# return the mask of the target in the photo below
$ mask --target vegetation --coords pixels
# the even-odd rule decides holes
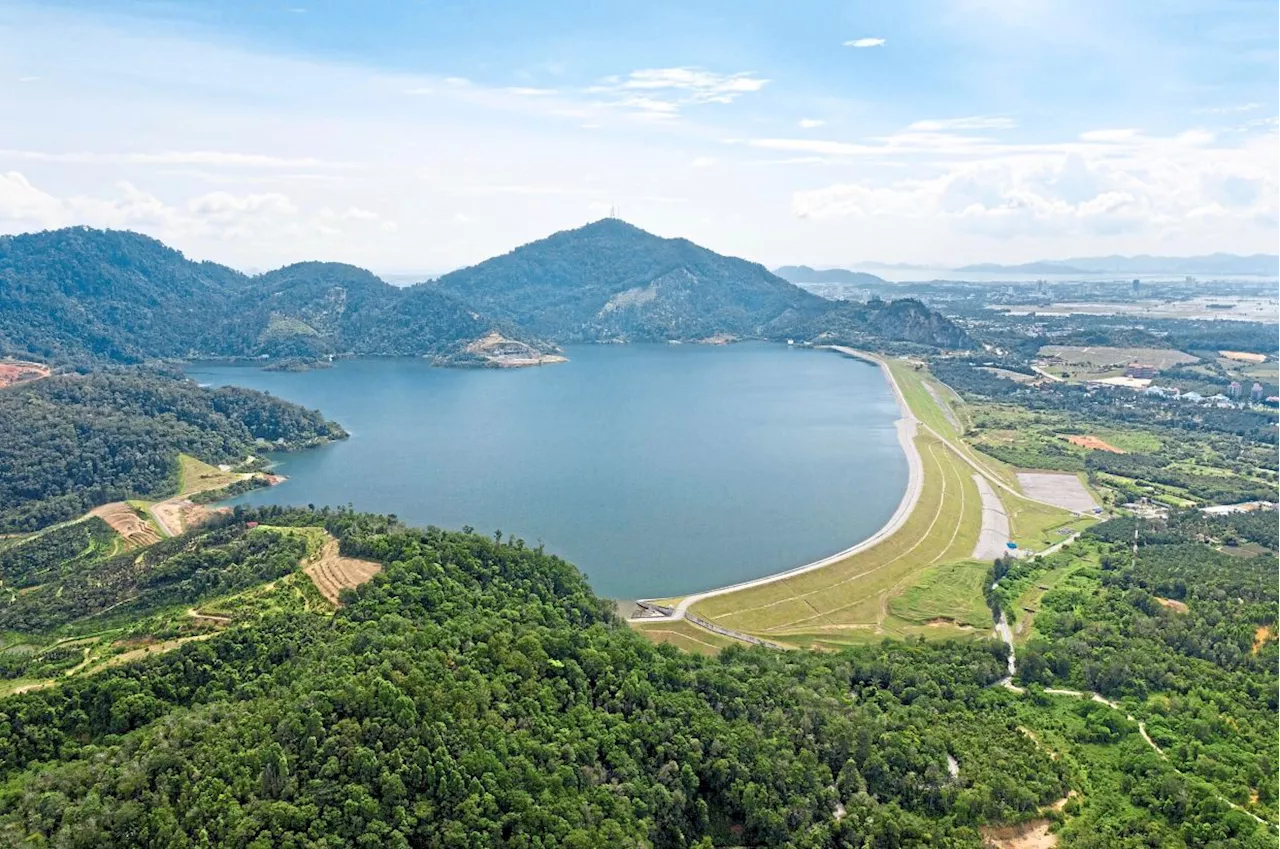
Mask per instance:
[[[215,636],[10,697],[0,704],[0,767],[8,778],[0,795],[0,819],[9,839],[31,836],[56,844],[274,846],[417,845],[706,846],[733,841],[764,846],[929,845],[980,846],[980,823],[1024,819],[1067,792],[1066,771],[1013,727],[1014,696],[988,686],[1004,668],[999,644],[889,643],[832,656],[732,648],[711,659],[653,645],[617,622],[570,565],[513,541],[401,528],[393,520],[344,512],[287,511],[277,508],[239,515],[194,539],[203,558],[223,551],[231,562],[250,563],[254,537],[288,547],[289,534],[254,534],[232,529],[249,519],[278,526],[325,526],[349,556],[378,557],[388,568],[330,617],[272,612]]]
[[[336,263],[304,262],[252,277],[211,262],[195,263],[155,240],[135,233],[74,228],[0,238],[0,353],[73,366],[200,358],[270,358],[282,369],[313,368],[334,354],[428,356],[443,364],[484,365],[487,359],[466,347],[492,332],[535,353],[549,349],[543,338],[565,341],[699,339],[716,336],[758,336],[832,310],[835,327],[857,330],[861,338],[905,339],[926,345],[949,344],[964,334],[922,305],[856,308],[823,300],[747,261],[720,256],[684,240],[663,240],[611,218],[553,236],[436,281],[403,288],[390,285],[363,269]]]
[[[230,387],[209,390],[171,375],[124,371],[56,376],[0,391],[0,531],[29,531],[78,516],[94,506],[130,498],[171,494],[179,490],[179,452],[217,462],[235,462],[260,449],[290,450],[345,436],[343,429],[314,412],[256,391]]]
[[[489,320],[428,285],[399,289],[356,267],[333,263],[301,263],[252,278],[211,262],[195,263],[157,241],[135,233],[73,228],[0,238],[0,354],[19,354],[57,363],[139,362],[159,358],[239,357],[280,357],[305,362],[330,353],[452,356],[460,353],[465,344],[497,327],[516,337],[518,330]]]
[[[86,571],[89,565],[105,554],[114,553],[118,537],[106,523],[98,517],[90,517],[83,521],[65,524],[16,542],[0,549],[0,581],[9,590],[21,589],[45,583],[64,573]]]
[[[1274,511],[1244,519],[1184,513],[1148,529],[1134,519],[1103,523],[1086,535],[1098,558],[1077,571],[1076,578],[1045,593],[1036,620],[1036,634],[1019,653],[1019,679],[1025,683],[1093,691],[1120,702],[1146,725],[1147,731],[1176,777],[1162,764],[1147,764],[1141,769],[1158,774],[1160,781],[1132,793],[1144,805],[1196,820],[1208,814],[1196,812],[1192,799],[1218,794],[1268,820],[1276,820],[1277,774],[1273,752],[1277,745],[1277,620],[1276,557],[1273,551],[1242,557],[1201,541],[1231,534],[1239,545],[1242,530],[1257,532],[1255,542],[1274,542],[1276,518]],[[1054,565],[1013,563],[999,579],[1001,586],[1017,582],[1018,571]],[[1135,529],[1142,546],[1131,552]]]

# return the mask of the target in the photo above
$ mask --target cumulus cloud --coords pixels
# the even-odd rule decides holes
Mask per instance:
[[[22,173],[14,171],[0,173],[0,221],[19,222],[28,222],[41,226],[55,226],[60,223],[63,211],[61,202],[56,198],[38,189],[30,183]]]
[[[811,129],[825,126],[826,122],[827,121],[819,119],[803,118],[798,122],[798,126],[803,129]]]
[[[886,39],[878,37],[864,37],[844,42],[844,47],[861,48],[867,48],[884,46],[886,43]]]
[[[170,203],[126,181],[117,182],[112,193],[59,197],[36,186],[22,172],[0,172],[0,228],[17,231],[78,225],[139,230],[163,239],[181,241],[195,236],[227,240],[263,240],[295,238],[309,234],[338,235],[346,225],[359,227],[377,224],[385,229],[395,226],[371,210],[352,205],[339,212],[325,206],[308,213],[285,194],[274,192],[238,194],[226,191],[215,191],[192,197],[181,203]]]
[[[845,182],[793,193],[792,210],[799,217],[813,219],[844,217],[938,222],[956,232],[997,238],[1086,236],[1107,237],[1136,232],[1155,239],[1175,229],[1198,228],[1200,232],[1275,226],[1280,185],[1274,158],[1275,135],[1236,147],[1214,147],[1212,134],[1188,132],[1168,137],[1148,137],[1130,129],[1083,133],[1082,144],[1004,146],[978,157],[953,157],[947,162],[935,162],[936,176],[896,180],[871,179]]]

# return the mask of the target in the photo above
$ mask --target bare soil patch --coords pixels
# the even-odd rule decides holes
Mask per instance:
[[[49,375],[52,371],[48,366],[38,363],[23,361],[0,361],[0,388],[40,379]]]
[[[986,846],[996,849],[1050,849],[1058,845],[1058,835],[1050,832],[1051,821],[1047,819],[1038,819],[1012,826],[992,827],[984,827],[980,829]]]
[[[1274,635],[1270,626],[1260,626],[1256,629],[1252,649],[1252,653],[1256,655],[1261,649],[1265,643],[1272,639]]]
[[[1104,451],[1117,454],[1123,454],[1128,453],[1123,450],[1111,445],[1103,440],[1097,437],[1089,435],[1070,435],[1065,437],[1067,441],[1074,445],[1088,449]]]
[[[135,547],[147,546],[159,541],[160,535],[150,523],[125,502],[114,502],[94,508],[90,514],[101,518],[121,536],[126,542]]]
[[[1221,357],[1236,361],[1257,364],[1266,362],[1267,358],[1264,354],[1224,350],[1218,352]]]
[[[1173,610],[1179,613],[1187,613],[1189,608],[1186,603],[1177,600],[1157,597],[1156,599],[1158,603],[1165,607]]]
[[[326,599],[335,605],[339,604],[339,594],[344,589],[352,589],[366,583],[382,570],[381,565],[374,562],[344,557],[339,554],[337,540],[330,538],[325,541],[320,553],[312,562],[305,566],[303,571],[309,576],[317,588]]]

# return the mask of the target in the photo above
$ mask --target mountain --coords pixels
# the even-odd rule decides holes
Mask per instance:
[[[548,342],[697,340],[715,337],[774,338],[782,326],[794,330],[832,310],[848,320],[851,309],[816,296],[746,260],[723,256],[682,239],[663,239],[613,218],[543,239],[434,281],[407,287],[392,286],[364,269],[339,263],[303,262],[251,277],[213,262],[194,262],[156,240],[135,233],[74,228],[0,238],[0,353],[50,362],[83,364],[211,357],[310,359],[334,354],[428,356],[443,364],[510,366],[555,361]],[[946,346],[953,335],[947,327],[932,343],[915,331],[928,323],[895,326],[891,312],[875,324],[888,339]],[[855,322],[864,334],[871,325]]]
[[[773,273],[794,284],[811,283],[844,283],[856,285],[875,285],[887,283],[884,279],[872,274],[839,268],[816,269],[803,265],[798,266],[782,266],[775,269]]]
[[[1222,253],[1208,255],[1181,257],[1143,255],[1131,256],[1078,257],[1057,261],[1044,261],[1013,265],[986,263],[964,266],[953,270],[960,272],[1049,274],[1113,274],[1126,275],[1159,274],[1194,275],[1242,275],[1276,277],[1280,266],[1280,256],[1268,254],[1239,255]]]
[[[485,361],[484,353],[468,352],[468,347],[496,331],[504,341],[519,345],[527,341],[516,327],[485,317],[430,286],[397,288],[354,266],[315,262],[301,263],[253,277],[211,262],[194,262],[156,240],[131,232],[73,228],[0,238],[0,352],[66,362],[134,362],[158,358],[309,356],[348,352],[372,355],[430,355],[450,361]]]
[[[438,289],[495,317],[510,320],[533,334],[560,342],[620,340],[638,341],[693,340],[719,335],[760,336],[769,324],[787,315],[816,315],[826,309],[827,302],[770,273],[762,265],[715,253],[685,240],[661,238],[617,219],[604,219],[574,230],[563,231],[477,265],[445,275],[435,283]]]

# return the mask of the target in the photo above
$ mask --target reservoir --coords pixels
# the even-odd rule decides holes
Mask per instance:
[[[288,482],[246,494],[228,503],[354,506],[358,510],[394,514],[409,524],[512,534],[577,564],[602,597],[633,598],[686,594],[775,573],[832,554],[868,537],[889,520],[906,490],[908,467],[894,429],[899,407],[878,367],[831,352],[747,342],[723,347],[691,345],[593,345],[568,347],[566,364],[508,370],[435,368],[418,359],[339,360],[333,368],[300,373],[266,372],[247,366],[195,364],[187,372],[200,383],[247,386],[319,410],[351,432],[350,440],[274,458]]]

